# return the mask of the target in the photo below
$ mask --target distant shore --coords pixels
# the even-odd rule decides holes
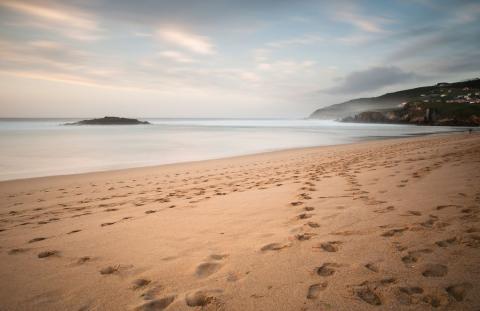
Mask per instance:
[[[391,309],[420,310],[431,308],[471,310],[480,305],[479,237],[480,227],[480,134],[455,133],[431,136],[373,141],[343,145],[296,149],[220,159],[150,167],[0,182],[1,207],[0,212],[0,308],[7,310],[68,310],[91,309],[114,310],[191,310],[195,307],[210,310],[313,310],[327,308],[334,310],[370,310],[375,306]]]
[[[466,130],[459,128],[441,128],[406,125],[344,124],[332,121],[276,120],[188,120],[180,119],[162,120],[150,120],[152,126],[102,126],[98,125],[86,126],[59,126],[60,120],[43,120],[10,121],[0,125],[1,146],[3,150],[0,160],[4,166],[0,174],[0,181],[42,177],[143,167],[217,159],[300,148],[309,148],[317,146],[333,146],[365,141],[457,132]],[[337,135],[329,135],[334,128]],[[167,137],[179,137],[178,141]],[[167,129],[169,136],[163,134]]]

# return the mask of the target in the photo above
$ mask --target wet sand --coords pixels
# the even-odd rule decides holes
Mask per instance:
[[[480,135],[464,133],[366,142],[348,145],[299,149],[223,159],[145,168],[0,182],[0,310],[365,310],[376,309],[399,310],[479,310],[480,304]]]

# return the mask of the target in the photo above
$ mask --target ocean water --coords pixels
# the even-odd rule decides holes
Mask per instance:
[[[343,144],[369,139],[378,139],[388,137],[397,137],[463,130],[455,127],[434,127],[403,125],[351,124],[320,120],[277,119],[147,119],[153,125],[115,126],[63,126],[64,122],[71,122],[76,119],[0,119],[0,180],[4,180],[105,170],[192,161],[218,158],[291,148]]]

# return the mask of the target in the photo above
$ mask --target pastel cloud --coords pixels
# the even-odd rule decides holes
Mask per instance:
[[[183,53],[177,51],[167,50],[166,50],[164,51],[159,52],[159,55],[164,58],[175,61],[175,62],[184,63],[192,63],[196,61],[189,57]]]
[[[306,34],[300,36],[283,40],[275,41],[267,43],[266,46],[273,48],[280,48],[290,46],[302,45],[306,45],[318,43],[324,41],[324,38],[318,35],[314,34]]]
[[[174,29],[165,28],[157,31],[158,38],[166,42],[177,46],[198,54],[209,55],[214,54],[215,50],[214,46],[211,42],[210,38],[192,33],[187,32]]]
[[[165,99],[161,94],[182,94],[185,104],[182,108],[193,116],[200,111],[204,116],[214,111],[198,104],[199,93],[207,106],[213,101],[226,102],[219,94],[242,98],[239,106],[220,104],[218,112],[232,117],[244,103],[261,102],[271,105],[250,110],[252,114],[263,111],[265,116],[272,116],[272,111],[281,113],[290,109],[294,116],[304,116],[320,105],[334,104],[347,99],[357,93],[375,91],[390,91],[424,82],[452,81],[471,77],[480,70],[478,33],[480,14],[478,1],[464,0],[456,2],[440,1],[365,1],[343,0],[334,2],[309,0],[302,1],[270,0],[225,1],[211,0],[145,1],[141,4],[127,0],[81,1],[77,0],[0,0],[0,85],[10,85],[11,97],[7,98],[0,93],[0,102],[16,104],[25,102],[25,106],[13,107],[20,115],[38,103],[38,110],[50,104],[52,95],[42,91],[40,95],[22,101],[17,94],[26,94],[24,85],[43,85],[36,80],[47,80],[62,98],[62,102],[75,102],[76,95],[56,86],[67,81],[70,88],[92,96],[104,91],[106,103],[114,96],[122,98],[121,90],[132,89],[139,90],[128,109],[137,113],[136,104],[149,96],[160,115],[164,115]],[[297,94],[315,94],[309,107]],[[281,109],[276,109],[280,102],[286,103]],[[427,81],[420,81],[425,77],[435,77]],[[84,86],[97,88],[91,92]],[[68,112],[69,106],[58,108]],[[193,90],[192,96],[185,90]],[[318,89],[329,90],[328,94]]]
[[[26,17],[23,20],[17,19],[16,23],[34,26],[37,28],[44,29],[58,33],[73,39],[84,40],[93,40],[98,38],[98,34],[100,30],[97,21],[89,14],[75,8],[57,4],[43,5],[31,2],[12,0],[0,1],[0,6]]]
[[[386,32],[385,25],[394,22],[387,18],[371,15],[373,16],[360,13],[358,8],[352,3],[347,4],[349,5],[344,5],[337,9],[334,15],[334,19],[340,22],[350,24],[359,30],[364,32],[371,33],[381,34]]]

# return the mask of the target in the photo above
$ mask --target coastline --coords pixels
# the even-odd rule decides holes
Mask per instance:
[[[259,155],[266,155],[285,152],[299,151],[299,152],[321,148],[334,148],[342,146],[347,146],[372,142],[387,141],[391,141],[405,139],[412,139],[412,138],[448,135],[452,135],[466,133],[462,130],[453,131],[449,131],[428,133],[422,133],[410,134],[407,136],[373,136],[365,137],[354,142],[315,146],[286,148],[270,150],[258,152],[248,153],[230,156],[224,156],[216,158],[211,158],[199,160],[187,161],[159,164],[109,169],[104,169],[81,172],[38,176],[0,180],[0,186],[5,183],[26,181],[38,179],[43,180],[46,178],[73,178],[80,177],[84,175],[95,174],[102,174],[127,172],[131,170],[143,170],[158,169],[164,167],[193,164],[213,161],[232,160],[239,158],[252,157]]]
[[[469,309],[480,305],[480,273],[478,269],[480,240],[480,189],[476,182],[480,177],[480,134],[454,133],[379,140],[340,145],[300,148],[200,161],[108,171],[13,180],[0,182],[1,208],[0,221],[0,307],[8,310],[27,309],[50,310],[70,309],[153,310],[190,310],[194,307],[210,310],[311,310],[320,308],[368,310],[375,306],[405,310],[418,310],[435,307]]]
[[[398,125],[347,125],[331,121],[310,121],[290,119],[274,120],[233,120],[215,119],[207,121],[198,119],[186,121],[179,118],[166,121],[152,121],[152,127],[142,126],[137,127],[111,126],[63,127],[49,121],[37,120],[30,122],[0,123],[1,148],[3,151],[0,158],[2,165],[0,180],[8,180],[112,170],[205,160],[296,148],[334,145],[357,142],[379,138],[378,133],[384,136],[380,138],[407,137],[413,134],[425,134],[458,130],[454,128],[422,127]]]

